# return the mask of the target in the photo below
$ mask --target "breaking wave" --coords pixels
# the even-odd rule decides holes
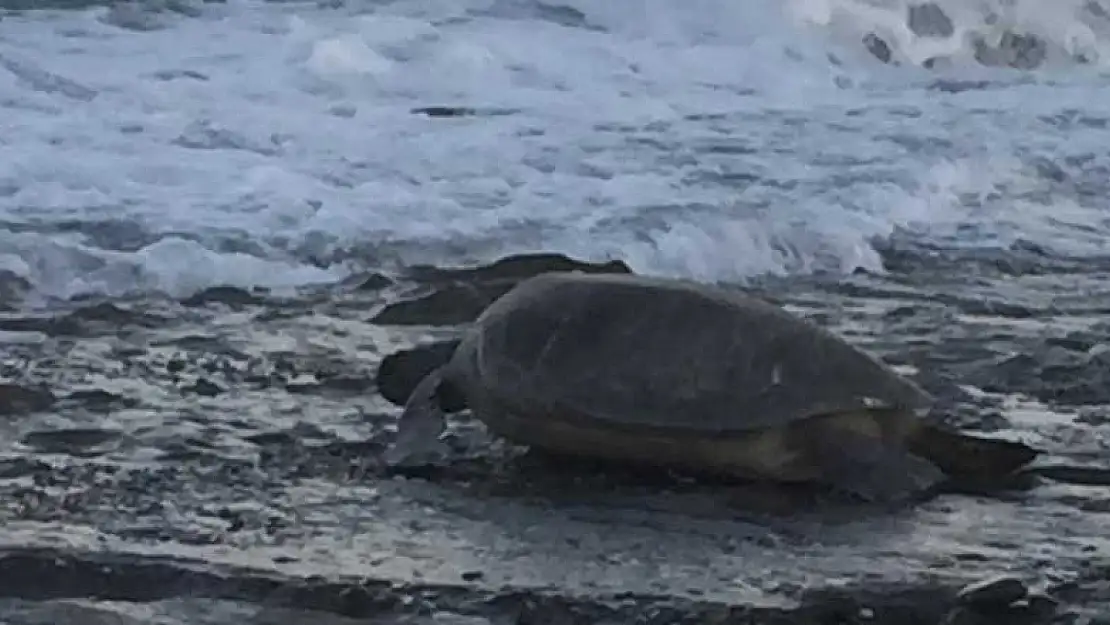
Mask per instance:
[[[734,281],[755,275],[883,270],[877,242],[896,234],[959,246],[1008,246],[1019,239],[1068,254],[1099,254],[1109,226],[1102,214],[1110,107],[1102,77],[1110,14],[1099,1],[936,2],[649,0],[619,5],[580,0],[411,0],[361,5],[233,1],[226,4],[84,8],[72,11],[26,11],[0,23],[0,104],[7,128],[0,140],[0,266],[51,296],[159,290],[182,295],[213,284],[284,286],[331,280],[365,264],[471,261],[515,251],[547,249],[593,258],[622,256],[640,271]]]

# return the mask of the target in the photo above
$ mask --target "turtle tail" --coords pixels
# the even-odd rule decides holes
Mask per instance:
[[[910,439],[909,446],[911,452],[929,460],[956,482],[997,482],[1013,475],[1039,455],[1037,450],[1022,443],[974,436],[933,424],[923,424]]]

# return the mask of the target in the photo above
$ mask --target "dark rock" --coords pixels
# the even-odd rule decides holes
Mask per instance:
[[[205,397],[213,397],[225,392],[222,388],[216,384],[205,378],[202,377],[197,379],[195,383],[191,385],[182,388],[182,392],[190,392]]]
[[[106,443],[116,441],[120,436],[119,432],[96,428],[77,428],[73,429],[50,430],[31,432],[22,439],[24,444],[42,453],[55,454],[65,454],[77,457],[92,457],[106,453],[102,446]]]
[[[1075,420],[1076,423],[1081,424],[1099,426],[1110,424],[1110,409],[1104,406],[1099,406],[1083,406],[1079,408]]]
[[[53,405],[56,399],[52,392],[44,386],[33,387],[11,383],[0,383],[0,416],[10,416],[23,415],[48,409]]]
[[[949,57],[939,56],[929,57],[922,61],[922,67],[929,69],[936,69],[945,68],[950,65],[950,61]]]
[[[943,625],[994,625],[998,623],[1006,623],[1012,625],[1038,625],[1044,623],[1053,623],[1057,610],[1057,601],[1045,596],[1039,596],[1035,598],[1021,599],[1009,604],[974,605],[962,605],[951,611],[943,621]]]
[[[565,27],[576,28],[605,32],[604,28],[590,23],[587,15],[580,10],[571,6],[560,4],[541,3],[529,6],[539,18]]]
[[[169,26],[166,19],[156,10],[152,10],[139,3],[124,2],[111,5],[106,12],[99,17],[100,22],[126,30],[138,32],[150,32],[164,29]]]
[[[380,363],[375,380],[380,394],[388,401],[402,407],[419,381],[434,369],[445,364],[450,358],[458,344],[459,340],[448,340],[419,345],[411,349],[401,350],[385,356]],[[453,412],[461,410],[463,404],[456,402],[443,406],[447,410]]]
[[[1019,319],[1029,319],[1049,312],[1003,301],[983,298],[976,299],[962,298],[951,298],[952,303],[958,305],[962,311],[968,314]]]
[[[12,56],[13,51],[6,51],[0,58],[0,67],[4,67],[22,83],[32,90],[47,93],[63,96],[74,100],[87,102],[97,98],[98,92],[63,76],[48,71],[30,61]]]
[[[200,72],[192,70],[161,70],[154,73],[153,77],[159,80],[166,81],[184,79],[188,79],[200,81],[209,81],[208,76]]]
[[[476,109],[465,107],[441,106],[431,106],[427,107],[421,107],[412,109],[412,114],[422,114],[431,117],[457,117],[472,116],[477,114]]]
[[[62,398],[68,402],[75,403],[91,411],[102,412],[108,412],[118,407],[130,408],[136,406],[139,402],[134,399],[111,393],[102,389],[75,390]]]
[[[641,623],[645,625],[736,625],[758,623],[773,625],[859,624],[892,625],[939,624],[955,605],[953,591],[942,586],[882,585],[821,589],[804,592],[795,607],[772,607],[636,593],[613,596],[566,595],[532,588],[487,589],[468,583],[457,585],[403,582],[373,578],[351,579],[300,578],[240,567],[208,568],[194,561],[175,558],[37,548],[7,548],[0,556],[0,597],[37,601],[93,597],[102,601],[145,603],[169,600],[220,599],[265,607],[268,618],[285,611],[302,616],[280,622],[327,622],[332,616],[398,623],[569,623]],[[237,524],[233,510],[220,517]],[[434,613],[432,621],[412,620]]]
[[[99,6],[106,4],[105,0],[2,0],[0,3],[0,9],[8,11],[41,10],[57,9],[64,10],[79,10]]]
[[[954,26],[952,20],[938,5],[932,2],[913,4],[908,7],[907,13],[907,26],[917,37],[927,37],[946,38],[954,35]]]
[[[877,59],[884,63],[891,63],[893,56],[892,51],[889,45],[884,40],[874,33],[869,33],[863,37],[863,43],[867,50]]]
[[[18,309],[24,299],[31,289],[31,285],[29,281],[9,270],[0,270],[0,311],[12,311]]]
[[[19,332],[40,332],[49,336],[89,336],[101,334],[117,334],[131,326],[146,328],[154,328],[165,324],[169,320],[157,315],[126,307],[110,302],[101,302],[84,306],[69,312],[58,314],[37,315],[0,319],[0,330]]]
[[[279,430],[281,431],[265,432],[257,434],[245,436],[244,440],[263,447],[270,446],[291,447],[299,443],[299,438],[291,432],[287,430]]]
[[[567,271],[580,271],[586,273],[632,273],[628,265],[619,260],[597,263],[576,260],[562,254],[538,253],[507,256],[492,263],[471,268],[445,269],[427,265],[412,266],[406,273],[407,278],[435,287],[431,293],[412,299],[399,301],[385,307],[371,322],[385,325],[455,325],[473,321],[489,304],[512,288],[518,281],[544,273]]]
[[[360,274],[351,276],[343,281],[343,285],[355,291],[378,291],[389,287],[395,283],[392,279],[378,272],[374,272],[367,274]]]
[[[623,261],[615,260],[599,263],[576,260],[560,253],[526,253],[506,256],[489,264],[470,268],[447,269],[426,265],[415,265],[406,272],[406,276],[419,282],[434,283],[449,281],[482,282],[506,280],[520,280],[545,273],[565,271],[580,271],[586,273],[633,273],[631,268]]]
[[[1110,403],[1110,353],[1088,350],[1081,351],[1069,349],[1057,344],[1038,346],[992,364],[979,366],[968,372],[968,380],[988,392],[1014,393],[1021,392],[1052,405],[1102,405]]]
[[[77,322],[82,322],[90,324],[99,323],[117,328],[128,325],[138,325],[146,327],[152,327],[146,323],[147,316],[140,312],[109,302],[101,302],[80,308],[67,316]]]
[[[475,116],[499,116],[510,115],[519,111],[516,109],[479,109],[470,107],[440,106],[430,106],[414,108],[410,112],[414,114],[422,114],[429,117],[438,118],[470,117]]]
[[[180,301],[183,305],[189,307],[199,307],[214,303],[221,304],[235,310],[241,309],[247,306],[262,304],[265,300],[260,296],[238,287],[230,286],[213,286],[205,289]]]
[[[847,590],[818,589],[804,593],[799,610],[783,623],[820,623],[857,624],[882,622],[901,623],[938,623],[943,616],[948,606],[952,604],[952,594],[944,589],[923,587],[891,588],[887,597],[881,592],[859,589]]]
[[[370,321],[383,325],[425,325],[442,326],[462,324],[475,320],[487,306],[514,286],[516,282],[508,281],[500,281],[482,284],[461,284],[446,286],[426,295],[413,299],[399,301],[388,305]]]
[[[967,91],[987,89],[992,83],[985,81],[946,79],[941,79],[935,81],[928,86],[930,90],[940,91],[948,93],[959,93]]]
[[[40,474],[50,471],[51,467],[50,465],[40,460],[31,460],[24,458],[12,458],[8,459],[0,460],[0,479],[7,480]]]
[[[974,41],[974,55],[977,61],[988,66],[1008,67],[1026,70],[1034,69],[1043,63],[1047,54],[1047,46],[1037,35],[1007,31],[1002,36],[997,46],[992,46],[979,36]]]
[[[963,605],[977,609],[1009,606],[1015,602],[1026,597],[1029,591],[1027,585],[1019,579],[1007,576],[1001,576],[980,581],[966,586],[958,593],[957,598]]]
[[[52,336],[79,335],[82,329],[66,315],[52,316],[42,316],[34,315],[33,316],[6,318],[0,320],[0,330],[15,332],[40,332]]]

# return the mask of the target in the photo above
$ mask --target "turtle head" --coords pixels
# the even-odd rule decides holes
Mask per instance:
[[[451,359],[460,342],[457,338],[419,345],[410,349],[400,350],[384,357],[379,366],[376,376],[376,385],[381,396],[394,405],[404,406],[412,395],[417,385],[433,371],[446,365]],[[444,411],[451,412],[458,412],[466,405],[458,403],[457,392],[446,392],[447,401],[441,405]],[[436,391],[437,398],[440,393],[438,387]]]
[[[465,410],[468,406],[466,395],[459,386],[447,377],[442,376],[435,390],[435,398],[439,406],[444,412],[451,413],[456,413]]]

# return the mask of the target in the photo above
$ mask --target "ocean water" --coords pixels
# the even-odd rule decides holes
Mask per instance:
[[[1098,2],[1018,0],[942,1],[951,34],[915,35],[903,0],[638,0],[616,4],[579,0],[419,0],[327,3],[229,1],[162,8],[133,5],[11,12],[0,21],[0,267],[27,279],[40,297],[161,292],[181,296],[212,285],[287,287],[335,280],[357,269],[417,262],[465,263],[528,250],[560,251],[587,258],[623,258],[640,272],[733,282],[764,275],[883,271],[881,248],[893,238],[926,246],[993,250],[1024,246],[1081,260],[1106,254],[1110,110],[1110,16]],[[997,43],[1007,32],[1031,34],[1039,44],[1036,64],[1017,68],[977,61],[974,38]],[[429,106],[470,107],[473,115],[442,118],[411,112]],[[870,34],[884,40],[892,62],[882,63],[863,42]]]

